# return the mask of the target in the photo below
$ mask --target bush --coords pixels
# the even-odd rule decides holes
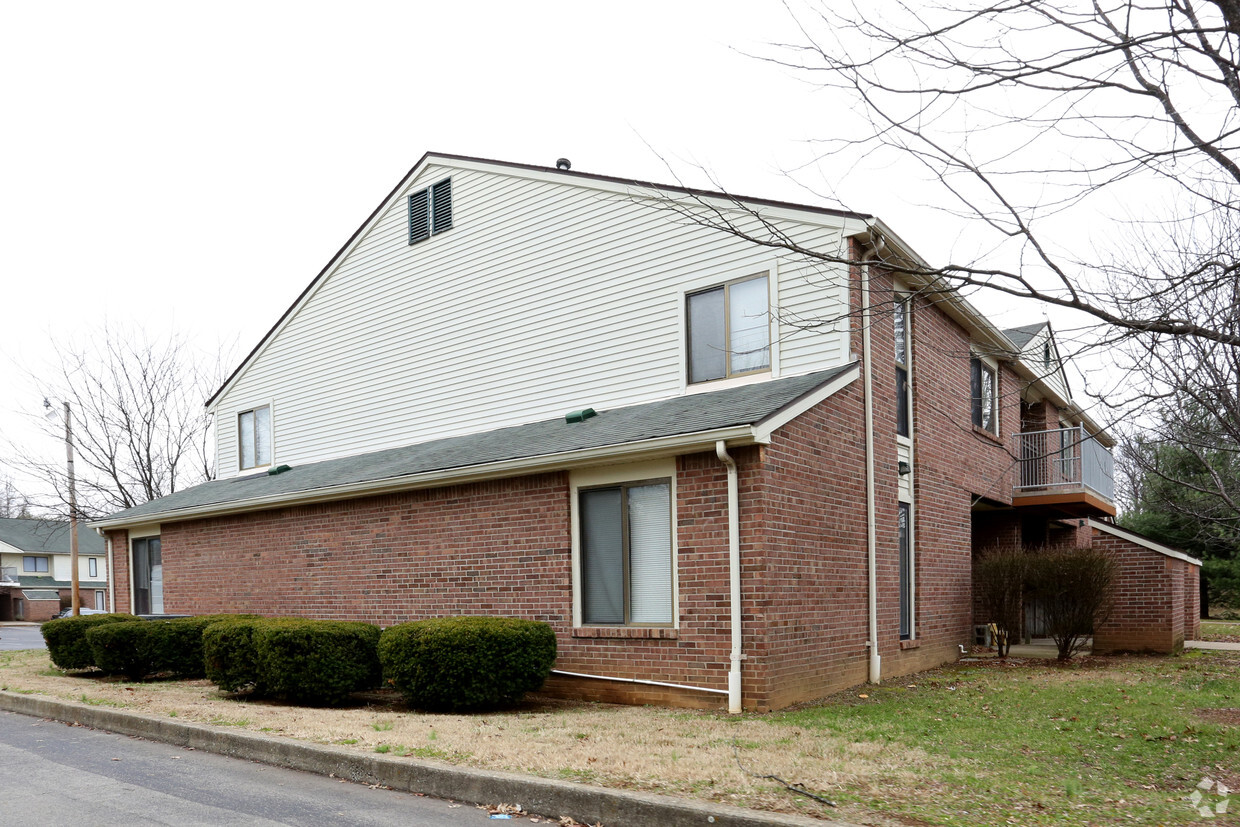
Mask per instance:
[[[263,693],[258,673],[258,666],[252,639],[254,629],[261,620],[256,619],[239,619],[213,623],[203,630],[202,639],[205,677],[222,690],[229,692],[238,692],[248,689],[257,695]]]
[[[375,687],[379,684],[380,674],[377,647],[380,633],[378,627],[364,622],[293,619],[267,619],[254,622],[251,638],[256,668],[255,681],[266,693],[283,696],[294,702],[321,705],[333,705],[342,702],[351,692]]]
[[[253,616],[223,615],[205,615],[192,617],[161,620],[140,621],[130,624],[107,626],[108,631],[95,630],[95,634],[86,634],[97,666],[107,672],[124,675],[134,680],[161,674],[184,678],[204,677],[203,631],[214,624],[236,618],[248,618]]]
[[[43,624],[41,630],[53,663],[63,669],[86,669],[96,666],[91,648],[86,638],[87,631],[98,626],[139,620],[135,616],[127,614],[105,614],[101,615],[84,615],[51,620]]]
[[[517,704],[526,692],[540,689],[548,676],[556,658],[556,642],[553,630],[546,623],[510,618],[486,617],[453,617],[425,620],[393,626],[384,631],[379,643],[379,654],[385,680],[400,691],[410,706],[435,711],[463,711],[495,708]]]
[[[1030,593],[1038,601],[1048,635],[1056,642],[1059,659],[1066,660],[1083,648],[1086,638],[1093,633],[1096,624],[1104,622],[1109,615],[1114,581],[1116,576],[1116,564],[1113,558],[1104,552],[1090,548],[1070,547],[1050,547],[1030,556],[1030,568],[1027,581]]]
[[[132,680],[140,680],[153,670],[155,659],[153,650],[154,636],[151,632],[154,622],[136,619],[130,622],[98,626],[89,630],[86,634],[95,665],[107,673],[123,675]]]
[[[1023,596],[1029,567],[1030,555],[1017,545],[998,544],[981,551],[973,564],[973,581],[984,620],[991,626],[999,657],[1006,657],[1009,653],[1012,640],[1019,637],[1023,622]]]

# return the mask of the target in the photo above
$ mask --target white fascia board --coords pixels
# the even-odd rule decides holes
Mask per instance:
[[[1087,524],[1091,527],[1146,548],[1168,557],[1179,560],[1198,566],[1202,566],[1202,561],[1166,546],[1108,523],[1101,522],[1087,517]]]
[[[752,428],[755,441],[761,444],[769,444],[773,432],[820,403],[860,377],[860,363],[854,363],[838,376],[814,389],[758,423]]]
[[[307,504],[467,483],[584,466],[631,462],[704,450],[713,450],[717,440],[736,445],[755,444],[754,429],[749,424],[641,441],[455,468],[313,489],[145,514],[134,518],[92,521],[88,525],[95,528],[114,529],[138,524],[163,523],[289,506]]]
[[[24,555],[28,553],[24,550],[1,541],[0,542],[0,553],[19,554]]]

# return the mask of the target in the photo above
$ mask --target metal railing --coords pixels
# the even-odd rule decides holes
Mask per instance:
[[[19,580],[17,567],[0,567],[0,583],[11,584],[15,584],[19,583]]]
[[[1020,459],[1020,477],[1017,491],[1025,493],[1034,490],[1049,490],[1069,488],[1087,488],[1110,501],[1114,502],[1114,464],[1111,452],[1080,426],[1069,428],[1016,434],[1018,455]]]

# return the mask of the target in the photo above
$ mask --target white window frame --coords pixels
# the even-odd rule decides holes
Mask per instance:
[[[996,437],[1000,437],[1000,373],[997,361],[992,358],[973,352],[970,359],[969,405],[969,417],[972,425]],[[972,360],[977,360],[981,366],[983,385],[988,374],[992,377],[993,381],[990,404],[991,410],[991,420],[993,427],[988,427],[984,424],[973,423],[974,398],[972,384]]]
[[[911,445],[915,429],[915,422],[913,400],[913,309],[912,295],[898,285],[893,294],[893,352],[895,347],[894,328],[896,314],[903,308],[905,347],[904,361],[900,362],[899,353],[894,353],[896,369],[904,369],[906,387],[904,393],[908,419],[908,434],[900,434],[898,429],[899,399],[897,394],[897,441],[903,444]]]
[[[917,640],[917,620],[916,609],[917,605],[916,546],[915,521],[915,508],[912,502],[901,500],[897,504],[897,520],[900,511],[907,509],[908,519],[908,573],[909,627],[909,631],[906,636],[900,629],[900,640]],[[899,548],[899,529],[897,521],[897,555],[903,556],[903,549]],[[898,595],[897,608],[903,602],[904,596],[902,592]]]
[[[274,420],[274,403],[267,401],[238,411],[236,418],[236,455],[237,467],[239,471],[268,468],[274,464],[276,454]],[[245,465],[246,458],[243,453],[243,447],[241,426],[242,418],[247,414],[255,414],[255,465]],[[266,462],[259,462],[257,455],[257,417],[256,413],[265,408],[268,412],[267,435],[270,455]]]
[[[679,603],[676,460],[671,459],[659,460],[598,468],[576,469],[570,472],[570,510],[573,605],[573,628],[679,628]],[[581,537],[580,490],[662,479],[669,481],[670,503],[669,523],[671,542],[672,603],[671,608],[672,624],[611,624],[601,625],[584,623],[583,556]]]

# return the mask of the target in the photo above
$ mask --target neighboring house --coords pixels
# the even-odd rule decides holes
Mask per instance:
[[[18,518],[0,518],[0,621],[40,621],[49,619],[72,603],[72,577],[69,523],[64,521]],[[81,606],[106,610],[108,606],[108,570],[105,540],[83,522],[78,524],[79,565],[78,575]]]
[[[1115,541],[1144,572],[1152,555],[1164,576],[1133,598],[1153,607],[1124,640],[1140,644],[1141,623],[1164,623],[1152,644],[1174,649],[1189,630],[1185,600],[1197,598],[1195,561],[1114,530],[1110,438],[1071,400],[1052,330],[1045,324],[1001,332],[958,295],[918,278],[894,276],[881,264],[920,261],[898,236],[872,216],[486,160],[429,153],[411,170],[212,397],[219,479],[101,519],[116,559],[117,605],[141,613],[238,611],[361,619],[385,625],[432,616],[500,613],[547,621],[557,632],[559,655],[550,690],[603,699],[767,710],[951,661],[974,636],[971,555],[990,542]],[[856,265],[826,263],[707,226],[719,215],[812,249],[837,251]]]

